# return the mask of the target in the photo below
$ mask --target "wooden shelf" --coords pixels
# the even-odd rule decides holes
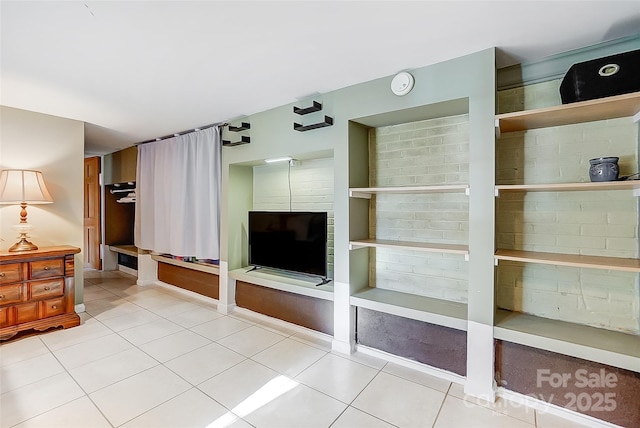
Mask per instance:
[[[138,257],[139,252],[137,247],[133,245],[110,245],[109,248],[110,250],[115,252],[124,254],[135,257]]]
[[[252,267],[244,267],[246,268],[237,269],[229,272],[229,276],[233,279],[258,285],[265,287],[325,300],[333,301],[333,282],[325,285],[316,285],[322,280],[299,274],[282,272],[278,272],[264,268],[248,272]]]
[[[518,112],[501,114],[496,116],[496,128],[501,133],[581,123],[593,121],[632,116],[640,112],[640,92],[639,92],[561,105]]]
[[[469,185],[465,184],[455,184],[451,185],[435,185],[427,186],[385,187],[357,188],[349,188],[349,196],[352,197],[365,198],[370,199],[372,194],[405,194],[434,193],[465,192],[468,196],[469,192]]]
[[[465,331],[467,330],[467,304],[455,302],[378,288],[369,288],[351,295],[350,301],[351,305],[429,323]]]
[[[393,248],[403,250],[411,250],[429,252],[439,252],[446,253],[468,255],[469,253],[468,245],[450,244],[434,244],[418,242],[406,241],[381,240],[375,239],[366,239],[364,240],[358,240],[350,241],[350,249],[368,248]]]
[[[499,185],[495,186],[497,197],[499,193],[509,191],[544,192],[567,191],[590,191],[613,190],[631,190],[640,189],[640,180],[627,180],[625,181],[593,182],[575,183],[562,183],[510,185]]]
[[[566,254],[502,249],[498,249],[494,256],[496,260],[504,260],[563,266],[623,271],[634,272],[640,272],[640,259],[609,257]]]
[[[637,372],[640,365],[640,336],[618,332],[562,321],[555,320],[498,309],[495,320],[494,337],[498,339],[559,353]]]

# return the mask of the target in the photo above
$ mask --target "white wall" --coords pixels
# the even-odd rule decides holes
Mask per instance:
[[[84,150],[84,126],[83,122],[2,106],[0,106],[0,169],[34,169],[42,171],[47,186],[54,200],[53,204],[28,206],[28,223],[32,224],[35,228],[31,234],[31,241],[39,247],[62,245],[69,245],[83,248],[83,208],[84,194],[83,190],[84,170],[83,154]],[[6,251],[16,240],[17,233],[10,227],[19,222],[19,207],[11,205],[0,205],[0,249]],[[81,303],[83,294],[83,269],[82,254],[77,254],[75,260],[76,303]]]

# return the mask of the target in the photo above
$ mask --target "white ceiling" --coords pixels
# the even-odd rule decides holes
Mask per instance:
[[[638,33],[640,28],[640,1],[632,1],[394,1],[88,1],[1,1],[1,105],[86,121],[86,152],[98,154],[111,152],[150,139],[255,113],[300,99],[471,53],[494,46],[498,47],[498,67],[532,61],[554,54]]]

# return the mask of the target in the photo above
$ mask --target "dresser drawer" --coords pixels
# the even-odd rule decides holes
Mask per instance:
[[[39,261],[35,261],[29,262],[29,279],[40,279],[53,277],[60,276],[64,276],[64,259],[60,258],[55,259],[48,259]]]
[[[10,326],[12,323],[11,318],[11,314],[15,308],[11,307],[3,307],[1,308],[0,309],[0,328]]]
[[[16,313],[16,323],[21,323],[38,320],[38,306],[37,302],[25,303],[27,304],[18,305],[15,307]]]
[[[52,299],[45,301],[40,301],[40,318],[44,318],[62,314],[65,313],[64,298],[58,298],[56,299]]]
[[[0,286],[0,305],[14,304],[23,301],[23,289],[22,284],[15,284],[11,285]]]
[[[22,271],[20,263],[14,263],[8,264],[0,265],[0,284],[5,284],[10,283],[17,282],[22,280]]]
[[[54,297],[62,296],[64,293],[64,282],[63,278],[59,278],[52,280],[47,280],[32,282],[29,283],[30,295],[30,299],[37,300]]]

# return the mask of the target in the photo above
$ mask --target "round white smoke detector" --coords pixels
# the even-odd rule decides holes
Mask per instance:
[[[396,95],[401,96],[405,95],[411,91],[414,85],[414,78],[410,73],[406,72],[400,72],[393,77],[391,84],[391,88],[392,92]]]

